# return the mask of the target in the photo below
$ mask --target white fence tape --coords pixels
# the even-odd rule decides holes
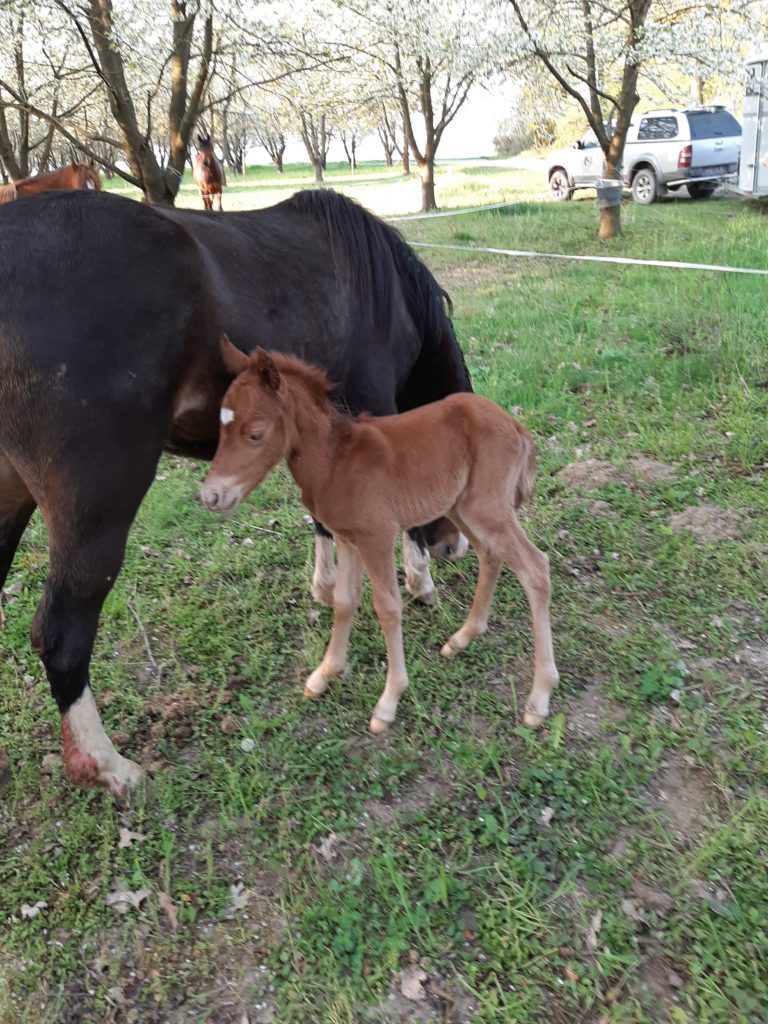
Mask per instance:
[[[518,250],[409,241],[408,244],[413,247],[460,251],[471,253],[503,255],[517,257],[603,263],[622,265],[634,265],[689,270],[700,270],[713,272],[768,276],[768,269],[745,268],[722,265],[718,265],[659,260],[650,260],[618,257],[583,255],[575,255]]]
[[[747,268],[676,261],[648,260],[620,257],[577,255],[467,246],[420,242],[408,242],[413,247],[502,255],[517,257],[603,263],[622,265],[632,265],[691,270],[701,270],[713,272],[768,276],[768,269]],[[402,222],[449,217],[496,210],[520,204],[516,202],[505,202],[480,207],[415,214],[383,218],[390,222]]]

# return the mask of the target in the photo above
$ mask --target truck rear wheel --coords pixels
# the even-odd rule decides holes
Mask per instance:
[[[633,200],[641,205],[650,205],[657,199],[657,183],[655,174],[651,168],[642,168],[635,173],[632,182],[632,192]]]

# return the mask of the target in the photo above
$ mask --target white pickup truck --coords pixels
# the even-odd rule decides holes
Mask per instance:
[[[652,111],[636,116],[628,131],[622,166],[622,177],[637,203],[648,205],[666,193],[686,186],[692,199],[710,197],[719,182],[737,173],[741,140],[741,128],[737,120],[720,105],[696,109]],[[592,131],[572,146],[554,153],[548,159],[547,176],[550,194],[557,202],[570,199],[575,189],[594,186],[596,180],[603,177],[603,154]]]

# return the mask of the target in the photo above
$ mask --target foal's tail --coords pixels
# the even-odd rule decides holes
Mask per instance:
[[[17,191],[15,183],[11,182],[11,183],[0,188],[0,204],[7,203],[17,199]]]
[[[514,507],[518,508],[531,500],[534,489],[534,481],[536,465],[536,453],[533,438],[527,429],[518,423],[518,433],[521,443],[520,463],[514,485]]]

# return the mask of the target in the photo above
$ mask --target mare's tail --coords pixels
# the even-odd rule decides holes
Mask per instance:
[[[442,398],[452,393],[472,391],[471,380],[449,316],[450,300],[427,267],[397,231],[369,212],[358,203],[330,190],[303,190],[288,200],[294,208],[324,221],[331,239],[335,260],[343,259],[366,308],[366,314],[373,323],[390,323],[394,310],[393,295],[398,285],[421,343],[418,356],[397,399],[398,411],[404,411]]]

